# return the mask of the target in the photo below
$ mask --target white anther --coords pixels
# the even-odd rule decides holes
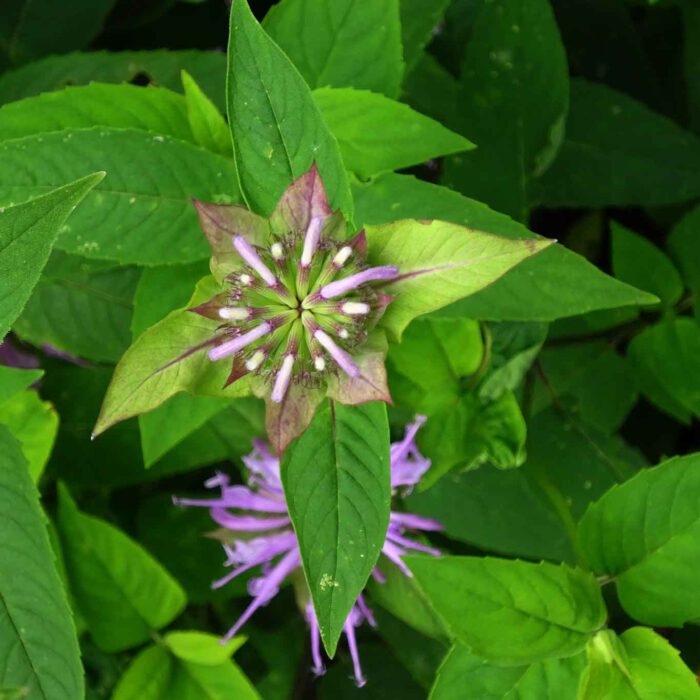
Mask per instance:
[[[368,304],[360,302],[344,302],[341,306],[341,311],[346,314],[351,315],[364,315],[370,313],[370,307]]]
[[[246,361],[245,366],[248,371],[254,371],[258,369],[266,357],[264,352],[259,350],[254,353],[252,357]]]
[[[219,309],[219,314],[220,318],[228,320],[246,320],[250,318],[251,314],[250,309],[245,307],[223,307]]]
[[[335,256],[332,263],[334,267],[341,268],[345,264],[351,255],[353,251],[352,247],[348,246],[344,246]]]

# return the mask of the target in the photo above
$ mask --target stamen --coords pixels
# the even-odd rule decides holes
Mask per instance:
[[[340,328],[338,331],[338,335],[341,339],[346,340],[348,339],[350,335],[348,330],[345,328]]]
[[[271,395],[271,400],[276,403],[281,403],[288,389],[295,360],[295,355],[291,354],[285,354],[281,367],[277,375]]]
[[[370,281],[392,279],[399,274],[398,268],[391,266],[383,266],[368,269],[333,282],[325,286],[320,289],[320,296],[324,299],[330,299],[342,295],[359,286]]]
[[[314,366],[317,371],[321,372],[325,370],[326,366],[325,357],[319,355],[314,358]]]
[[[228,320],[238,320],[240,321],[249,319],[251,316],[251,309],[246,307],[223,307],[219,309],[219,314],[220,318]]]
[[[248,345],[269,333],[273,330],[273,325],[269,322],[265,321],[257,327],[246,333],[222,344],[209,351],[208,356],[213,361],[219,360],[234,354]]]
[[[307,228],[303,248],[301,259],[301,264],[304,268],[310,266],[319,241],[321,227],[322,221],[321,217],[315,216],[311,220]]]
[[[269,269],[261,259],[247,240],[241,236],[234,236],[232,240],[235,249],[248,265],[256,271],[269,287],[276,287],[280,284],[275,275]]]
[[[357,302],[344,302],[341,306],[341,311],[348,315],[365,315],[370,312],[370,308],[369,304],[365,303]]]
[[[351,246],[344,246],[338,252],[333,259],[332,264],[335,268],[342,268],[352,254],[353,250]]]
[[[321,329],[317,329],[314,333],[314,337],[329,353],[340,367],[351,377],[357,377],[361,374],[361,370],[354,362],[349,354],[343,350]]]
[[[284,256],[284,250],[282,245],[278,241],[271,246],[271,253],[273,258],[277,261],[281,260]]]
[[[265,359],[267,355],[261,350],[257,350],[250,359],[246,360],[245,366],[248,371],[252,372],[257,370]]]
[[[239,282],[244,286],[251,286],[253,282],[253,278],[248,274],[246,273],[242,273],[239,278]]]

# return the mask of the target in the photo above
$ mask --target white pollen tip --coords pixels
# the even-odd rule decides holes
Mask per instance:
[[[353,251],[350,246],[344,246],[335,256],[333,260],[333,265],[336,267],[342,267],[347,261],[351,255]]]
[[[250,310],[245,307],[223,307],[219,309],[219,314],[220,318],[228,320],[245,320],[250,318]]]
[[[253,280],[251,276],[246,273],[242,273],[244,274],[241,274],[239,279],[241,284],[245,286],[249,286],[252,282]]]
[[[248,371],[253,371],[257,370],[265,359],[265,355],[262,351],[258,350],[253,355],[250,359],[246,361],[245,366]]]
[[[279,372],[277,375],[271,395],[271,400],[276,403],[281,403],[287,392],[291,378],[292,369],[296,358],[293,354],[288,354],[284,356]]]
[[[271,247],[271,251],[272,257],[276,260],[281,260],[284,255],[284,251],[282,245],[279,243],[274,243]]]
[[[324,371],[326,367],[326,363],[324,358],[321,356],[317,356],[314,360],[314,365],[316,370],[319,371]]]
[[[360,302],[344,302],[341,306],[341,311],[346,314],[351,315],[364,315],[370,313],[370,307],[368,304]]]
[[[339,330],[338,335],[341,339],[348,339],[350,334],[349,333],[347,329],[343,328]]]

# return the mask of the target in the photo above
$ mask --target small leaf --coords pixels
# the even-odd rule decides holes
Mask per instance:
[[[406,64],[406,74],[410,73],[423,54],[423,50],[433,37],[433,33],[440,23],[447,8],[450,4],[450,0],[400,0],[400,9],[403,51]]]
[[[643,470],[631,479],[612,488],[587,510],[579,525],[578,541],[587,559],[597,573],[614,577],[621,603],[626,612],[639,621],[656,626],[681,626],[686,622],[700,620],[700,595],[695,584],[700,560],[698,537],[700,530],[700,455],[694,454],[684,457],[675,457],[650,470]]]
[[[129,665],[114,690],[111,700],[160,700],[166,698],[175,662],[173,658],[163,646],[150,646],[138,654]]]
[[[167,633],[164,637],[165,644],[175,656],[182,660],[205,665],[215,666],[226,662],[245,641],[245,637],[238,636],[223,643],[221,639],[213,635],[195,631],[174,631]]]
[[[58,573],[46,530],[46,519],[40,507],[38,493],[30,478],[19,444],[5,427],[0,426],[0,569],[3,573],[0,585],[0,599],[3,603],[0,618],[0,688],[26,687],[29,691],[28,698],[40,700],[73,700],[84,696],[83,671],[72,617]]]
[[[330,131],[338,141],[346,168],[364,179],[389,171],[420,164],[433,158],[474,148],[473,144],[463,137],[447,129],[439,123],[413,110],[406,105],[389,99],[380,94],[347,88],[322,88],[314,91],[314,98]]]
[[[226,156],[232,156],[232,147],[229,129],[225,120],[211,100],[205,94],[193,78],[183,69],[182,80],[184,89],[188,120],[196,142],[203,147]]]
[[[389,521],[390,491],[389,435],[385,404],[371,403],[355,407],[333,404],[318,411],[308,430],[286,450],[282,459],[281,474],[290,514],[299,543],[306,580],[309,586],[324,645],[332,657],[348,614],[365,585],[383,546]]]
[[[313,163],[317,164],[334,210],[339,209],[349,216],[352,210],[352,200],[338,145],[327,129],[306,83],[287,57],[258,24],[245,0],[237,0],[232,4],[228,61],[228,117],[233,139],[235,156],[243,191],[252,208],[262,215],[270,215],[286,187],[296,178],[307,172]],[[314,35],[322,36],[317,25],[313,30]]]
[[[12,398],[39,380],[44,373],[43,370],[35,369],[36,370],[18,369],[18,368],[0,365],[0,404]]]
[[[397,294],[381,320],[381,324],[395,340],[399,340],[404,329],[413,318],[440,308],[480,290],[493,282],[523,260],[552,244],[548,239],[531,239],[513,240],[441,221],[402,220],[391,224],[367,227],[368,259],[372,265],[393,265],[399,267],[400,275],[387,289]]]
[[[697,245],[696,237],[700,218],[700,207],[695,207],[674,226],[668,239],[668,247],[682,273],[687,286],[694,292],[700,292],[700,249]]]
[[[373,90],[394,98],[398,96],[403,70],[399,0],[327,0],[323,4],[312,0],[284,0],[272,8],[265,19],[264,26],[272,38],[290,58],[311,88],[330,86]]]
[[[545,562],[537,564],[492,558],[458,557],[427,558],[414,556],[404,558],[434,609],[443,619],[454,637],[478,655],[504,665],[532,663],[550,658],[567,657],[581,651],[592,636],[604,624],[606,613],[599,585],[591,574],[563,565],[556,566]]]
[[[198,229],[192,198],[236,202],[239,196],[234,165],[230,160],[183,141],[134,129],[96,128],[54,132],[0,143],[0,206],[27,198],[81,174],[92,167],[104,167],[109,173],[95,188],[61,234],[57,248],[86,257],[149,265],[184,263],[208,258],[208,248]]]
[[[679,300],[683,292],[683,285],[678,271],[666,254],[646,239],[619,224],[611,222],[612,246],[612,264],[615,277],[631,285],[656,295],[665,306],[671,306]]]
[[[114,526],[104,521],[80,512],[64,485],[59,490],[59,509],[58,524],[69,580],[79,608],[97,645],[106,652],[116,652],[138,645],[149,639],[152,633],[170,623],[182,610],[186,603],[185,595],[178,583],[143,548]]]
[[[50,252],[61,227],[69,215],[93,187],[104,178],[104,173],[95,173],[22,204],[0,210],[0,340],[4,337],[11,325],[23,309],[49,257]]]

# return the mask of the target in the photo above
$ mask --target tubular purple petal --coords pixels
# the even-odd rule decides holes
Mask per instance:
[[[348,643],[349,650],[352,658],[353,665],[356,684],[358,687],[362,687],[366,684],[366,680],[363,675],[360,663],[359,654],[356,641],[354,625],[356,611],[353,607],[344,625],[344,630]]]
[[[213,361],[219,360],[234,354],[272,331],[272,326],[269,322],[265,321],[255,328],[244,334],[222,344],[209,351],[208,356]]]
[[[292,354],[286,354],[283,359],[281,367],[277,374],[271,396],[271,400],[276,403],[281,403],[286,395],[290,382],[293,368],[296,357]]]
[[[233,236],[232,240],[234,248],[247,264],[255,270],[268,286],[275,287],[279,285],[279,281],[271,270],[264,263],[247,240],[242,236]]]
[[[392,511],[390,517],[390,524],[396,526],[407,529],[430,531],[441,531],[445,528],[439,521],[410,513],[396,512]]]
[[[313,216],[310,221],[306,231],[300,264],[304,267],[309,267],[311,264],[318,245],[322,222],[322,218],[318,216]]]
[[[357,377],[361,374],[361,370],[355,363],[347,352],[343,350],[321,329],[317,329],[314,333],[315,338],[329,353],[337,364],[351,377]]]
[[[336,281],[330,283],[321,288],[320,295],[323,299],[327,300],[344,294],[368,282],[380,280],[389,280],[395,278],[399,273],[399,269],[393,266],[382,266],[380,267],[370,268]]]
[[[311,646],[312,661],[313,663],[312,670],[315,676],[320,676],[324,674],[326,670],[322,658],[320,647],[320,632],[314,608],[312,603],[308,603],[306,607],[306,618],[310,628]]]
[[[210,510],[211,518],[220,525],[228,529],[239,531],[262,531],[269,530],[290,525],[290,521],[288,517],[267,518],[262,518],[254,516],[236,515],[231,514],[224,508],[215,507]]]
[[[362,592],[358,597],[356,604],[363,616],[367,621],[373,628],[377,627],[377,623],[372,610],[368,607],[363,597]]]
[[[396,545],[430,554],[434,556],[441,556],[441,552],[435,548],[423,544],[402,536],[395,532],[389,530],[386,538]]]

